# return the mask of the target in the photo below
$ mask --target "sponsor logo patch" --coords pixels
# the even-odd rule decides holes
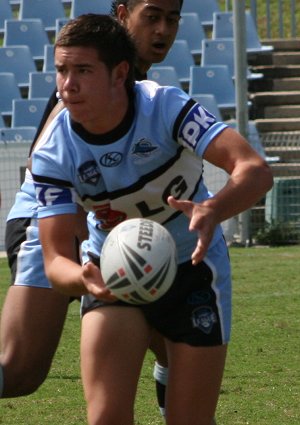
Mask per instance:
[[[107,153],[100,158],[100,164],[105,167],[109,167],[109,168],[118,166],[121,163],[123,156],[120,152],[110,152],[108,153]]]
[[[198,104],[195,104],[192,109],[188,112],[181,125],[179,131],[179,138],[183,144],[187,145],[195,149],[199,140],[200,140],[203,135],[216,121],[215,117],[202,107]]]

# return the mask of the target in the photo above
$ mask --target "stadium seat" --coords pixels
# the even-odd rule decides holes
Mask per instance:
[[[54,58],[54,45],[50,44],[44,46],[44,53],[43,72],[54,71],[55,71]]]
[[[234,78],[234,43],[233,39],[222,39],[204,39],[202,42],[202,48],[201,65],[227,65],[231,76]],[[247,66],[246,72],[248,80],[254,80],[262,78],[264,74],[258,73],[251,73]]]
[[[24,45],[19,46],[0,47],[0,72],[10,72],[14,73],[17,82],[20,88],[28,88],[29,82],[29,73],[37,70],[35,62],[31,54],[29,47]]]
[[[34,18],[41,19],[47,32],[55,32],[56,26],[56,19],[66,17],[65,9],[62,0],[20,0],[20,4],[19,19],[32,19]]]
[[[55,38],[57,38],[57,36],[61,29],[69,20],[69,18],[57,18],[56,21]]]
[[[31,143],[33,140],[35,136],[37,129],[38,128],[34,127],[28,126],[30,127],[25,127],[9,128],[5,127],[0,128],[0,142],[9,143]]]
[[[22,19],[18,20],[5,20],[5,31],[4,35],[3,46],[24,45],[29,46],[32,56],[35,61],[43,61],[44,57],[44,45],[49,43],[49,39],[41,19]]]
[[[202,24],[204,28],[211,28],[213,24],[213,13],[220,11],[220,8],[217,0],[184,0],[183,3],[181,13],[188,13],[195,12],[197,13]]]
[[[6,19],[13,19],[13,13],[11,5],[9,1],[10,0],[0,0],[0,33],[3,34],[4,32],[4,23]]]
[[[19,99],[13,100],[12,111],[12,118],[11,127],[16,127],[33,126],[37,128],[40,123],[43,114],[49,98],[36,98],[34,99]]]
[[[56,86],[56,72],[52,71],[46,72],[31,72],[29,75],[29,86],[28,97],[29,99],[45,97],[50,97],[54,90]]]
[[[5,123],[3,118],[1,114],[0,115],[0,127],[2,128],[3,127],[4,128],[5,127]]]
[[[192,96],[195,101],[196,101],[211,113],[216,117],[217,121],[223,121],[222,116],[215,97],[213,94],[198,94]]]
[[[260,41],[253,17],[250,11],[245,11],[246,29],[246,44],[247,54],[253,54],[271,52],[273,51],[273,46],[262,45]],[[233,38],[233,12],[219,12],[213,12],[213,24],[212,37],[213,39],[226,38]]]
[[[206,34],[202,25],[199,17],[197,13],[182,13],[176,38],[177,40],[181,39],[186,40],[190,50],[193,56],[197,58],[201,56],[202,46],[202,40],[206,38]]]
[[[208,66],[192,66],[190,70],[190,80],[189,93],[191,97],[198,94],[214,94],[219,108],[223,117],[223,113],[234,114],[236,109],[236,100],[235,96],[236,92],[234,83],[227,66],[225,65],[214,65]]]
[[[5,116],[10,116],[12,113],[12,103],[13,99],[17,99],[21,98],[21,93],[14,75],[13,73],[0,73],[0,109],[1,113],[0,115]]]
[[[71,4],[70,17],[71,18],[77,17],[78,16],[82,14],[88,13],[109,14],[111,9],[111,0],[72,0]]]
[[[171,66],[175,68],[178,77],[180,82],[184,88],[188,87],[190,79],[190,66],[196,65],[192,54],[190,51],[186,40],[175,40],[166,57],[161,63],[152,65],[155,67],[158,66]]]
[[[174,67],[170,66],[154,66],[156,67],[151,67],[147,72],[147,76],[148,80],[156,81],[159,85],[164,86],[168,85],[170,86],[174,86],[180,88],[181,88],[181,85],[178,76]]]

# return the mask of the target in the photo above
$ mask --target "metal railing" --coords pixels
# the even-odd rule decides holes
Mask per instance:
[[[246,5],[247,9],[250,9],[257,25],[258,31],[261,38],[295,38],[300,36],[300,0],[247,0]],[[232,10],[232,0],[219,0],[220,7],[225,10]]]

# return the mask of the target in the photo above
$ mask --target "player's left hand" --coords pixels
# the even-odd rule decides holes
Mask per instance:
[[[205,255],[213,236],[214,231],[217,223],[213,209],[200,203],[200,204],[185,200],[176,200],[173,196],[168,197],[168,202],[171,207],[179,211],[182,211],[190,220],[189,231],[198,231],[198,241],[195,249],[191,256],[192,264],[195,265],[202,261]]]

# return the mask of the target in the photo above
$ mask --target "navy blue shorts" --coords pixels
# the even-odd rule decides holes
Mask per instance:
[[[229,342],[231,326],[231,273],[228,252],[224,239],[220,239],[208,252],[204,260],[195,267],[190,261],[179,265],[175,280],[168,292],[158,301],[135,307],[142,309],[149,324],[159,331],[164,336],[174,342],[183,342],[193,346],[210,346],[221,345]],[[82,315],[93,309],[110,305],[96,299],[90,295],[82,297]],[[133,305],[118,301],[114,305],[134,307]]]

